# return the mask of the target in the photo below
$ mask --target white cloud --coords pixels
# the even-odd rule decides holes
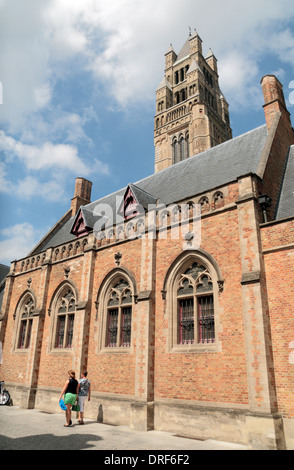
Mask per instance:
[[[50,103],[51,97],[51,87],[49,82],[42,84],[40,87],[35,89],[34,92],[34,97],[36,105],[39,108],[43,108]]]
[[[13,128],[18,128],[24,121],[24,117],[40,108],[40,103],[38,95],[35,91],[42,88],[49,81],[51,73],[48,64],[48,46],[42,32],[42,28],[41,13],[45,3],[44,0],[37,1],[29,0],[25,2],[17,0],[10,0],[0,5],[0,30],[1,76],[0,78],[3,84],[3,98],[4,103],[0,109],[0,122],[7,123]]]
[[[180,9],[175,1],[154,1],[144,2],[136,0],[114,0],[110,2],[97,2],[96,11],[100,21],[96,23],[104,33],[103,51],[93,53],[90,66],[98,79],[104,80],[110,93],[120,105],[127,108],[128,103],[154,101],[155,89],[162,77],[164,66],[164,55],[171,41],[177,53],[188,35],[188,26],[196,27],[203,40],[204,54],[211,48],[230,73],[221,78],[223,90],[238,106],[248,106],[255,102],[256,94],[254,88],[260,79],[258,62],[263,53],[273,53],[282,60],[286,60],[294,65],[292,38],[291,34],[280,33],[283,28],[283,22],[294,16],[294,5],[292,0],[283,0],[279,2],[272,0],[250,0],[242,3],[235,0],[214,1],[204,4],[198,0],[182,0]],[[292,51],[287,58],[283,55],[290,47]],[[247,100],[240,100],[241,92],[247,96]],[[191,24],[191,19],[197,23]],[[277,41],[273,40],[276,34]]]
[[[57,145],[47,142],[40,147],[24,144],[7,135],[2,131],[0,131],[0,150],[6,154],[6,161],[0,162],[0,193],[12,194],[19,199],[26,200],[39,197],[47,201],[51,201],[59,202],[65,199],[65,177],[68,172],[81,176],[87,176],[91,174],[102,175],[109,175],[109,170],[108,165],[95,158],[91,158],[91,163],[87,165],[79,158],[77,148],[73,146],[61,144]],[[14,177],[13,182],[9,178],[9,166],[16,157],[24,166],[26,170],[38,175],[34,176],[29,174],[22,176]]]
[[[54,144],[47,142],[40,146],[28,145],[16,140],[12,137],[7,135],[2,131],[0,131],[0,151],[4,152],[7,156],[8,161],[12,160],[16,157],[23,163],[26,169],[36,172],[40,170],[46,170],[50,169],[55,172],[59,170],[65,170],[81,176],[86,176],[94,172],[105,175],[109,174],[109,170],[108,165],[95,158],[91,158],[91,163],[86,165],[78,155],[78,151],[76,147],[72,145]],[[2,161],[2,175],[4,171],[4,164]]]
[[[280,58],[280,60],[286,63],[294,64],[294,34],[289,29],[285,29],[287,30],[275,32],[272,34],[270,47],[273,52]]]
[[[252,102],[259,108],[262,104],[262,95],[259,82],[261,77],[258,77],[258,67],[254,60],[245,57],[241,58],[237,51],[232,51],[222,62],[219,67],[219,72],[221,79],[221,88],[226,91],[224,93],[227,100],[234,110],[239,107],[245,108],[247,106],[252,106]]]
[[[19,198],[23,200],[28,200],[33,198],[40,197],[47,201],[54,202],[61,202],[65,197],[64,184],[63,186],[62,182],[52,180],[45,182],[41,182],[32,176],[28,176],[23,179],[18,181],[14,186],[14,195]]]
[[[0,150],[1,150],[11,156],[16,156],[25,166],[28,170],[42,170],[52,168],[66,169],[73,172],[80,172],[84,174],[88,174],[89,170],[79,157],[78,152],[76,147],[69,145],[59,144],[55,145],[50,142],[46,142],[40,147],[24,144],[7,135],[2,131],[0,131]]]
[[[0,162],[0,192],[5,193],[9,193],[11,189],[11,186],[7,178],[7,173],[4,162]]]
[[[5,194],[13,194],[13,196],[23,201],[26,201],[35,198],[41,198],[48,202],[60,202],[65,199],[65,188],[64,181],[59,177],[54,175],[50,177],[49,181],[42,181],[32,176],[28,175],[23,178],[15,179],[11,182],[4,162],[0,162],[0,193]]]
[[[0,108],[0,122],[8,122],[12,127],[21,126],[25,117],[49,105],[54,89],[55,81],[78,63],[80,68],[93,72],[97,82],[101,81],[118,104],[124,107],[133,102],[153,102],[155,89],[162,77],[164,66],[164,55],[171,41],[178,52],[188,35],[188,26],[196,27],[203,40],[204,54],[210,46],[221,62],[227,63],[238,52],[238,64],[244,74],[248,73],[246,87],[251,87],[258,74],[258,58],[265,52],[274,54],[284,61],[294,65],[294,41],[292,32],[282,26],[284,22],[294,17],[294,5],[292,0],[249,0],[243,3],[235,0],[214,0],[205,4],[199,0],[182,0],[180,9],[174,0],[150,0],[146,2],[139,0],[114,0],[107,2],[91,0],[11,0],[0,5],[2,11],[0,51],[4,66],[0,78],[3,83],[5,105]],[[239,74],[232,74],[229,80],[221,78],[225,94],[233,86],[239,103]],[[237,68],[232,64],[233,72]]]
[[[94,154],[89,163],[81,150],[81,144],[94,145],[88,134],[85,125],[103,118],[103,111],[97,103],[74,106],[76,97],[65,106],[61,90],[66,90],[67,81],[78,77],[84,81],[84,87],[97,87],[109,109],[116,110],[118,104],[123,111],[128,111],[131,104],[154,105],[156,89],[164,73],[164,55],[171,41],[177,53],[188,36],[188,27],[196,28],[203,40],[203,54],[211,47],[218,60],[221,88],[231,107],[242,113],[245,107],[260,106],[262,99],[260,84],[260,62],[266,55],[281,60],[275,69],[283,78],[284,66],[294,66],[294,34],[288,23],[294,16],[294,0],[248,0],[244,2],[233,0],[212,0],[206,3],[201,0],[182,0],[181,4],[173,0],[112,0],[108,2],[92,0],[0,0],[0,50],[1,62],[0,81],[3,86],[3,102],[0,106],[0,150],[5,158],[0,164],[0,191],[7,194],[11,193],[25,200],[38,196],[47,200],[58,200],[65,195],[63,180],[69,175],[89,176],[95,174],[110,175],[108,165],[100,161],[101,156]],[[12,252],[17,243],[34,242],[38,237],[31,225],[10,227],[10,235],[2,233],[6,238],[0,245],[1,253],[7,249],[11,260],[22,255]],[[107,137],[98,135],[99,142],[103,142],[98,149],[107,148]],[[9,170],[16,167],[23,172],[12,176]],[[294,103],[293,93],[290,88],[290,104]],[[10,236],[12,250],[7,246]],[[30,251],[25,247],[24,254]],[[89,97],[93,90],[89,88]]]
[[[0,231],[1,238],[3,239],[0,243],[1,262],[5,264],[10,264],[11,261],[25,257],[34,247],[37,243],[42,235],[40,231],[36,230],[30,223],[23,223],[14,225]]]

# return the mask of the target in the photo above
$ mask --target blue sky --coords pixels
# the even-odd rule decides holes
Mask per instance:
[[[231,126],[235,137],[264,123],[263,102],[260,80],[264,74],[274,74],[282,81],[289,112],[294,110],[294,53],[294,0],[247,0],[212,0],[206,3],[201,0],[182,0],[180,4],[174,0],[107,0],[0,0],[0,203],[1,207],[0,236],[0,263],[9,264],[12,260],[25,256],[70,207],[76,176],[84,176],[93,182],[92,201],[154,173],[153,121],[155,110],[155,91],[164,75],[164,55],[171,44],[178,53],[189,35],[189,27],[196,28],[203,41],[204,56],[210,47],[218,59],[221,89],[230,105]]]

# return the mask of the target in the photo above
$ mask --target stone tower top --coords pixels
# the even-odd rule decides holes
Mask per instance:
[[[155,150],[155,173],[171,165],[232,138],[229,116],[229,107],[219,87],[217,64],[217,60],[210,48],[205,59],[202,53],[202,40],[195,29],[189,36],[177,55],[171,44],[165,56],[165,71],[164,76],[156,92],[156,108],[154,138]]]

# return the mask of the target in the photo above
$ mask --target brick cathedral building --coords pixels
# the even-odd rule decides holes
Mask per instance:
[[[2,346],[1,378],[5,380],[15,405],[55,412],[59,410],[58,399],[67,369],[74,369],[78,375],[86,368],[92,383],[92,396],[85,415],[106,423],[127,425],[139,430],[157,429],[202,439],[210,438],[246,444],[251,449],[294,449],[294,443],[294,175],[294,135],[281,84],[274,75],[262,77],[261,87],[264,97],[265,125],[232,139],[228,105],[218,85],[217,61],[211,50],[206,58],[202,55],[202,41],[196,32],[192,33],[177,56],[171,45],[167,53],[164,77],[156,92],[155,142],[155,174],[91,203],[91,182],[78,177],[70,208],[26,258],[12,262],[10,272],[0,286],[0,339]]]

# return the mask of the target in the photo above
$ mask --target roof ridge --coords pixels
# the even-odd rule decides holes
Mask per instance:
[[[257,131],[261,129],[262,128],[266,127],[266,124],[264,124],[260,126],[254,129],[253,129],[233,138],[219,144],[204,151],[197,154],[193,155],[187,159],[181,161],[177,163],[159,171],[156,173],[161,173],[170,169],[175,165],[179,165],[184,164],[188,161],[192,161],[190,160],[193,159],[199,158],[206,154],[208,154],[215,150],[216,148],[220,148],[221,146],[225,146],[230,144],[230,143],[242,138],[249,134]],[[140,182],[148,178],[147,176],[139,181]],[[149,177],[150,177],[154,175],[149,175]]]
[[[154,198],[155,198],[151,193],[143,189],[136,185],[138,184],[134,183],[129,183],[127,187],[132,186],[133,186],[140,191],[145,193],[145,194]]]
[[[151,178],[154,178],[154,176],[162,174],[166,172],[174,171],[175,164],[179,169],[179,167],[187,164],[187,162],[191,162],[195,159],[201,158],[205,155],[208,155],[216,149],[230,144],[230,143],[235,142],[244,137],[261,129],[262,128],[266,127],[266,123],[256,128],[248,131],[240,135],[221,143],[216,146],[212,147],[211,148],[200,153],[192,156],[188,158],[155,173],[146,176],[142,178],[134,183],[129,183],[123,187],[111,193],[101,197],[90,203],[85,207],[98,203],[103,199],[107,197],[107,198],[115,195],[120,192],[124,193],[130,184],[137,186],[141,190],[143,191],[145,190],[138,186],[139,184],[144,182]],[[154,197],[156,197],[146,191],[146,193]]]

